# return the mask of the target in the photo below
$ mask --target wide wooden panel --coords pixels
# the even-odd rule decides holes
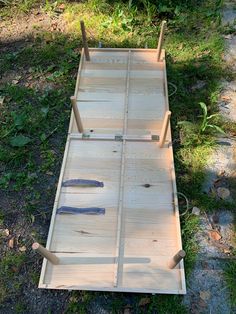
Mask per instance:
[[[159,143],[150,141],[151,135],[160,135],[164,116],[168,106],[166,84],[165,61],[157,62],[156,50],[102,49],[90,49],[91,61],[87,62],[83,57],[78,76],[76,98],[85,134],[90,134],[107,136],[106,140],[76,139],[77,129],[73,114],[70,126],[67,146],[57,192],[48,239],[47,247],[61,259],[59,265],[53,265],[44,260],[40,282],[40,287],[62,289],[118,291],[161,293],[185,293],[183,262],[174,269],[169,269],[168,263],[181,247],[181,238],[176,193],[172,147],[166,144],[165,148],[159,148]],[[81,208],[104,208],[103,214],[58,214],[57,210],[62,206]],[[72,179],[96,180],[103,183],[103,187],[62,186],[64,182]],[[124,135],[127,134],[139,137],[143,141],[111,140],[111,135]],[[170,127],[166,139],[171,140]],[[150,139],[144,139],[144,135]]]

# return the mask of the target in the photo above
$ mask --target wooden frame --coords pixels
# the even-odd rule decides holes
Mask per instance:
[[[75,91],[76,103],[83,126],[83,134],[78,132],[75,117],[72,111],[67,141],[51,220],[46,249],[59,258],[59,265],[53,265],[44,258],[39,285],[40,288],[153,293],[183,294],[186,292],[183,259],[171,270],[169,264],[178,251],[182,249],[178,204],[170,127],[170,123],[163,123],[164,114],[169,111],[165,58],[165,51],[161,51],[160,62],[156,60],[157,51],[153,49],[121,49],[89,48],[90,61],[86,62],[83,51],[78,73]],[[104,207],[105,215],[101,216],[71,215],[60,215],[56,212],[60,206],[89,207]],[[104,182],[104,188],[65,187],[62,183],[66,180],[75,179],[75,176],[84,179],[92,179]],[[169,145],[160,145],[159,138],[164,127],[160,141],[167,141]]]

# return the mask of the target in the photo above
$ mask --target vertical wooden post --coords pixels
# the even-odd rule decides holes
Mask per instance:
[[[185,251],[183,250],[179,250],[181,251],[177,251],[179,252],[175,255],[174,256],[171,261],[170,261],[168,265],[170,269],[172,269],[176,267],[179,263],[186,255]]]
[[[166,138],[169,122],[170,121],[171,111],[167,111],[165,114],[162,127],[160,137],[159,147],[160,145],[161,149],[164,145]]]
[[[82,37],[83,45],[84,49],[85,57],[87,61],[90,61],[89,49],[88,48],[87,38],[86,34],[84,21],[81,20],[80,22]]]
[[[55,265],[59,264],[59,259],[56,255],[52,253],[41,245],[38,243],[36,242],[32,244],[32,249],[38,252],[39,253],[45,258],[53,264]]]
[[[158,42],[157,51],[157,59],[158,63],[160,61],[160,57],[162,48],[162,44],[163,42],[165,29],[166,23],[166,21],[162,21],[161,26],[161,28]]]
[[[83,127],[80,115],[76,102],[76,97],[74,96],[72,96],[70,97],[73,110],[76,122],[76,123],[79,133],[83,133]]]

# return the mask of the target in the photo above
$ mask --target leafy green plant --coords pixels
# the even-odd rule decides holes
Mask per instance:
[[[215,124],[214,120],[219,114],[215,113],[217,114],[208,115],[208,110],[206,104],[202,102],[199,103],[203,114],[198,117],[202,118],[200,122],[195,123],[188,121],[179,121],[177,125],[181,127],[181,131],[180,136],[183,140],[182,142],[186,145],[189,145],[199,143],[203,143],[204,141],[205,145],[207,140],[209,144],[210,144],[214,143],[213,142],[211,138],[207,135],[211,135],[212,132],[218,133],[225,134],[224,130],[216,124]]]
[[[206,104],[202,102],[200,102],[199,105],[200,105],[203,112],[203,115],[199,116],[202,117],[202,122],[199,129],[200,133],[202,133],[206,132],[207,129],[211,129],[220,133],[225,134],[225,132],[220,127],[215,124],[211,124],[210,121],[211,121],[216,117],[220,115],[218,114],[213,114],[209,116],[208,115],[208,110]]]
[[[22,147],[27,145],[31,140],[30,138],[23,135],[18,135],[16,136],[11,138],[10,141],[11,146],[16,147]]]
[[[114,33],[115,32],[125,31],[123,32],[129,31],[127,32],[132,32],[133,26],[132,28],[132,23],[134,19],[133,15],[132,14],[126,15],[123,9],[119,4],[115,9],[111,17],[109,17],[106,21],[102,23],[102,26],[105,28],[111,27]]]

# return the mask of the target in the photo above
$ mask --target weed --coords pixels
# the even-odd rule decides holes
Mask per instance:
[[[222,65],[223,40],[220,34],[220,1],[202,1],[198,5],[193,1],[162,0],[157,3],[155,0],[134,0],[127,3],[120,1],[89,0],[76,3],[62,1],[65,5],[65,11],[62,15],[68,26],[66,35],[53,32],[41,32],[31,46],[1,54],[0,61],[1,77],[11,71],[22,68],[29,73],[33,81],[43,81],[46,86],[50,83],[51,89],[40,86],[27,88],[20,84],[16,86],[9,84],[2,86],[0,91],[6,99],[2,109],[0,134],[2,143],[0,150],[0,161],[5,173],[1,176],[0,185],[2,189],[16,192],[23,193],[25,202],[24,208],[26,217],[34,223],[40,208],[50,207],[55,188],[54,183],[46,179],[52,172],[57,177],[64,147],[66,133],[68,125],[70,108],[68,98],[72,94],[75,74],[79,59],[78,49],[82,39],[78,38],[81,17],[85,20],[89,43],[92,47],[102,40],[103,46],[116,47],[144,47],[146,42],[149,48],[155,48],[160,21],[164,18],[168,20],[168,28],[165,40],[165,47],[167,52],[168,80],[177,86],[177,93],[170,98],[170,107],[173,113],[172,126],[176,144],[174,148],[178,190],[185,193],[193,205],[197,206],[204,210],[212,210],[219,205],[213,197],[203,194],[201,188],[205,177],[204,168],[214,146],[214,134],[205,134],[211,127],[199,123],[196,118],[199,113],[198,102],[206,102],[209,112],[216,112],[216,102],[219,91],[219,82],[224,72]],[[182,225],[183,246],[187,253],[185,265],[188,275],[194,262],[197,248],[193,238],[198,226],[198,219],[187,214],[181,217]],[[3,301],[12,290],[5,282],[11,280],[15,286],[14,281],[23,260],[15,261],[15,253],[8,253],[0,263],[0,280],[0,297]],[[179,296],[153,296],[147,308],[148,313],[186,313]],[[86,313],[93,295],[88,292],[72,294],[66,313]],[[56,14],[57,5],[56,1],[47,1],[45,6],[40,1],[26,0],[19,0],[16,5],[18,11],[27,11],[36,3],[43,6],[43,10],[52,15]],[[181,133],[179,145],[179,130],[176,126],[179,121],[191,121],[200,127],[194,131],[191,139]],[[115,298],[110,302],[110,307],[114,312],[124,310],[124,298]],[[204,83],[201,89],[192,88],[200,81]],[[227,132],[233,132],[233,124],[223,129]],[[12,264],[18,264],[16,272],[12,271]],[[30,274],[32,281],[36,281],[36,275]],[[6,214],[2,212],[1,221],[5,220]],[[138,302],[134,294],[133,299]],[[205,119],[208,124],[211,120]],[[229,28],[226,32],[232,32]]]
[[[196,124],[193,123],[189,121],[182,121],[178,122],[178,125],[182,127],[182,130],[184,134],[184,144],[187,145],[192,145],[196,144],[197,140],[200,144],[204,138],[200,137],[205,134],[209,133],[209,131],[216,131],[214,132],[225,134],[225,133],[218,125],[210,123],[214,118],[219,117],[219,114],[217,113],[210,115],[208,115],[208,110],[206,104],[202,102],[198,103],[201,107],[203,114],[198,117],[202,117],[202,121],[200,123]],[[206,139],[205,137],[204,140]]]

